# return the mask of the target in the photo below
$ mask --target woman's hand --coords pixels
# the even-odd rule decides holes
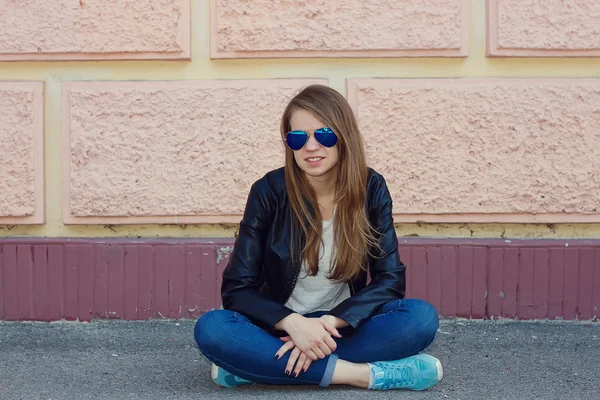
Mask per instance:
[[[276,325],[276,328],[283,329],[288,333],[295,345],[301,352],[306,354],[312,360],[322,359],[329,355],[336,350],[337,346],[331,335],[341,339],[339,332],[325,319],[319,318],[306,318],[298,314],[291,314]]]
[[[333,327],[337,329],[342,328],[349,326],[349,324],[343,320],[337,317],[330,315],[325,314],[325,315],[319,317],[327,321]]]
[[[297,348],[290,336],[279,338],[286,343],[280,348],[275,357],[279,359],[285,355],[288,351],[292,350],[292,353],[291,353],[287,363],[285,373],[289,375],[293,374],[296,378],[300,372],[306,372],[312,362],[311,358]]]

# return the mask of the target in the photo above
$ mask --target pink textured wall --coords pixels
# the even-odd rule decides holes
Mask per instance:
[[[0,60],[71,59],[168,58],[190,58],[190,0],[137,0],[115,1],[89,0],[0,0]]]
[[[257,80],[253,81],[212,81],[148,82],[91,82],[65,83],[63,91],[63,122],[65,210],[64,217],[66,223],[223,222],[239,222],[251,184],[269,170],[283,165],[283,145],[279,133],[280,117],[287,103],[296,92],[309,83],[328,83],[323,80]]]
[[[364,2],[348,0],[334,1],[318,1],[312,0],[299,2],[264,0],[211,0],[212,58],[277,57],[295,57],[430,56],[466,56],[468,51],[468,0],[429,0],[425,2],[409,0],[386,0],[374,2]]]
[[[494,56],[600,56],[600,2],[596,1],[534,0],[488,0],[488,54]]]
[[[370,163],[384,174],[390,184],[397,221],[525,221],[557,222],[600,221],[600,81],[591,79],[487,79],[459,79],[421,80],[371,79],[373,80],[349,80],[349,99],[356,112],[366,140]]]
[[[40,82],[0,82],[0,224],[38,224],[44,222],[44,139],[43,135],[44,107],[43,103],[44,91],[44,84]]]

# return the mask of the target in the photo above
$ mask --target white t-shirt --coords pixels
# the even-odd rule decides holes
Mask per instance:
[[[333,218],[327,221],[323,221],[322,236],[322,245],[319,249],[319,256],[318,273],[314,276],[308,276],[307,264],[303,264],[293,291],[285,306],[300,314],[305,314],[317,311],[328,311],[334,308],[343,301],[351,296],[348,283],[337,282],[328,279],[332,267],[331,263],[333,259],[334,247]]]

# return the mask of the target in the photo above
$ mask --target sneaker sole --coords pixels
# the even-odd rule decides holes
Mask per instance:
[[[218,376],[218,366],[217,368],[216,364],[212,363],[211,372],[211,378],[214,380],[216,380]]]
[[[438,382],[442,380],[443,376],[443,369],[440,361],[438,359],[436,362],[436,366],[438,374]]]

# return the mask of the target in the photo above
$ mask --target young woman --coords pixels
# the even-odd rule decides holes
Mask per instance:
[[[223,309],[206,313],[195,324],[195,338],[202,353],[213,363],[212,376],[216,383],[228,387],[254,383],[269,384],[318,384],[324,387],[334,383],[372,389],[399,389],[425,390],[442,379],[442,366],[435,357],[419,353],[433,342],[439,324],[438,313],[429,303],[415,299],[405,299],[405,267],[399,258],[397,238],[393,224],[391,198],[383,176],[367,166],[363,141],[352,111],[344,97],[330,87],[315,85],[306,88],[293,98],[285,110],[281,123],[281,136],[286,145],[285,167],[270,172],[252,185],[234,249],[223,275],[222,292]]]

